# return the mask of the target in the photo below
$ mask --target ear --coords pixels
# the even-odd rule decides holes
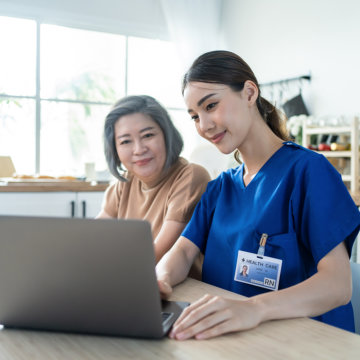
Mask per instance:
[[[258,97],[259,92],[258,88],[254,82],[250,80],[247,80],[244,84],[244,93],[248,102],[249,102],[249,105],[253,105]]]

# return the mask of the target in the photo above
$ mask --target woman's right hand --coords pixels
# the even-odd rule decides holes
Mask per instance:
[[[168,299],[172,292],[172,288],[166,280],[164,280],[158,279],[158,285],[160,293],[160,295],[162,299]]]

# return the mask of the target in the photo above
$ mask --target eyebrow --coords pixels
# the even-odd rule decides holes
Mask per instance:
[[[198,108],[200,106],[209,98],[217,94],[215,93],[211,93],[207,95],[206,95],[197,102],[197,103]],[[194,112],[193,111],[192,109],[188,109],[189,114],[190,112]]]
[[[139,131],[139,133],[142,133],[146,131],[155,129],[155,127],[151,126],[144,128]],[[117,139],[119,139],[125,137],[130,137],[130,134],[129,134],[125,133],[127,134],[122,134],[118,136],[117,135]]]

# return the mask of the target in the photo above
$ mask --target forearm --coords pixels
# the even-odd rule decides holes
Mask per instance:
[[[163,256],[168,252],[179,238],[186,224],[176,221],[165,221],[163,224],[161,229],[154,241],[154,247],[155,251],[156,263],[158,263]]]
[[[301,283],[290,288],[281,290],[277,292],[258,295],[249,300],[254,303],[261,313],[262,322],[269,320],[309,316],[310,317],[320,315],[334,308],[345,304],[349,301],[348,297],[338,293],[338,291],[333,291],[331,284],[326,285],[317,274],[311,278]]]
[[[349,302],[351,298],[351,276],[349,263],[344,245],[341,244],[329,253],[324,259],[319,262],[318,272],[306,280],[289,288],[274,292],[262,294],[249,299],[256,307],[261,314],[262,322],[268,320],[307,316],[311,317],[320,315],[333,309]]]
[[[165,254],[156,267],[156,271],[158,279],[167,282],[171,287],[183,281],[187,276],[189,272],[191,266],[193,262],[199,251],[198,248],[187,239],[186,238],[180,237],[173,247]]]

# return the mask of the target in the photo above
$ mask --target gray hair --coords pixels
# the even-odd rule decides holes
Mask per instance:
[[[183,141],[180,134],[173,124],[169,115],[165,108],[151,96],[143,95],[128,96],[121,99],[116,102],[111,110],[105,118],[104,133],[104,148],[106,160],[110,171],[115,177],[121,181],[127,181],[123,175],[125,171],[118,156],[115,143],[114,124],[123,116],[138,113],[150,116],[152,120],[158,124],[163,133],[165,142],[166,158],[163,170],[170,168],[178,159],[183,147]]]

